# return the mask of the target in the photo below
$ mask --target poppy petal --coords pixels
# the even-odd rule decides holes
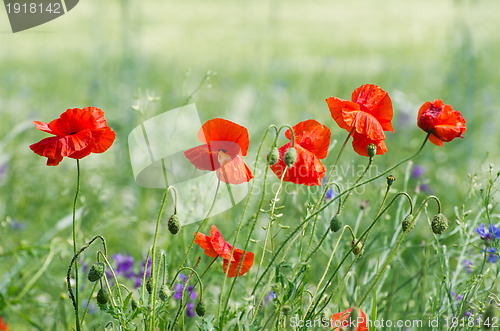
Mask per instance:
[[[109,149],[113,143],[116,136],[115,132],[106,126],[96,130],[92,130],[92,138],[91,153],[102,153]]]
[[[68,156],[76,152],[81,151],[88,147],[91,143],[92,135],[90,130],[83,130],[72,135],[68,135],[63,137],[59,137],[59,142],[61,145],[61,154],[64,158],[64,156]]]
[[[382,126],[376,118],[369,114],[365,112],[361,111],[353,111],[343,114],[344,120],[350,127],[355,127],[357,133],[364,135],[373,140],[381,140],[385,139]]]
[[[240,155],[238,155],[231,160],[228,156],[225,161],[219,163],[224,165],[218,170],[217,174],[221,181],[230,184],[240,184],[245,182],[249,182],[253,177],[253,175],[248,167],[245,163]],[[225,153],[219,151],[219,161],[222,160],[221,156],[224,157]]]
[[[49,128],[53,131],[59,135],[71,135],[79,132],[85,130],[91,130],[96,129],[96,122],[93,115],[91,113],[78,108],[69,109],[65,112],[61,114],[59,118],[52,121],[48,124]]]
[[[210,257],[214,258],[218,256],[217,252],[213,249],[211,242],[210,237],[205,235],[205,234],[198,232],[195,239],[195,243],[199,245],[200,247],[204,249],[205,254],[209,256]]]
[[[235,248],[233,254],[233,262],[229,263],[229,262],[226,258],[223,263],[223,269],[225,274],[229,265],[229,270],[227,276],[229,278],[235,277],[239,266],[243,256],[243,258],[238,276],[245,274],[252,266],[254,261],[254,254],[247,251],[244,256],[243,255],[243,251],[241,249]]]
[[[354,308],[350,308],[346,310],[346,311],[332,315],[332,329],[335,328],[334,331],[340,331],[342,326],[347,326],[351,325],[349,322],[351,313]],[[368,331],[367,324],[367,318],[365,313],[360,309],[358,311],[358,317],[352,321],[355,325],[355,327],[357,323],[356,331]]]
[[[317,156],[297,144],[295,148],[297,152],[297,159],[292,167],[288,168],[283,179],[285,181],[310,186],[317,185],[321,185],[321,180],[324,176],[326,170],[324,166]],[[289,142],[279,149],[280,156],[278,162],[270,166],[277,177],[281,179],[285,170],[286,166],[284,162],[284,155],[291,146],[292,142]]]
[[[215,118],[206,122],[198,132],[198,139],[202,142],[207,144],[216,141],[222,141],[233,142],[239,145],[242,155],[246,156],[249,144],[249,139],[248,132],[246,128],[235,123],[224,119],[219,118]]]
[[[203,170],[213,171],[221,167],[218,161],[218,153],[210,149],[208,145],[201,145],[190,149],[184,152],[185,157],[198,169]]]
[[[361,106],[361,110],[370,114],[380,123],[384,131],[390,131],[394,133],[391,122],[393,117],[393,109],[391,100],[387,92],[381,89],[379,86],[371,84],[365,84],[354,90],[350,99]]]
[[[57,133],[56,133],[50,128],[48,123],[38,121],[34,121],[36,128],[42,131],[52,134],[57,135]]]
[[[352,144],[354,151],[358,154],[362,156],[368,156],[367,150],[367,146],[371,143],[375,144],[377,148],[376,156],[377,155],[383,155],[387,150],[384,140],[373,140],[369,138],[365,135],[355,132],[352,136],[353,136],[353,140]]]
[[[232,245],[228,244],[224,239],[220,233],[215,225],[212,225],[210,232],[210,240],[213,248],[215,252],[224,259],[227,260],[229,259],[231,255]],[[232,261],[234,261],[234,257],[233,255]]]
[[[440,139],[433,134],[431,133],[429,136],[429,140],[434,144],[438,146],[443,147],[443,140]]]
[[[332,118],[334,119],[339,127],[351,132],[352,127],[347,124],[344,120],[344,114],[348,112],[360,110],[360,105],[356,104],[356,103],[334,97],[329,97],[331,98],[326,99]]]
[[[319,159],[323,159],[327,156],[330,139],[331,134],[329,129],[325,126],[318,122],[314,120],[307,120],[299,123],[293,127],[293,131],[295,134],[296,144],[299,144],[300,146],[316,155]],[[288,139],[292,140],[292,135],[289,128],[285,133],[285,135]]]

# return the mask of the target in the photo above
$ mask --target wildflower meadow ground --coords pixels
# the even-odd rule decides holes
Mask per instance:
[[[0,137],[0,330],[500,330],[500,250],[499,177],[500,74],[496,61],[500,57],[499,4],[494,1],[339,2],[259,1],[245,3],[224,1],[149,2],[112,0],[104,2],[83,1],[60,18],[32,29],[12,34],[6,20],[0,28]]]

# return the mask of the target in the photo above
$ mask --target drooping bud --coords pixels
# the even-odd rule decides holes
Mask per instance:
[[[376,145],[372,143],[370,143],[367,147],[367,153],[370,158],[372,158],[376,155],[377,149]]]
[[[176,214],[173,214],[169,219],[167,223],[168,228],[170,232],[170,233],[174,235],[178,233],[181,227],[181,224],[179,218]]]
[[[97,262],[93,264],[89,270],[88,276],[88,280],[91,282],[95,282],[99,280],[102,276],[103,277],[105,270],[105,264],[102,262]]]
[[[283,305],[281,308],[282,313],[286,316],[291,312],[291,307],[288,305]]]
[[[410,227],[411,221],[412,223],[413,216],[414,215],[410,214],[403,219],[402,224],[402,231],[404,232]],[[411,231],[414,227],[415,229],[415,224],[414,222],[410,230],[408,231]]]
[[[109,295],[107,291],[103,288],[102,288],[98,291],[97,296],[97,302],[102,305],[106,305],[109,301]]]
[[[330,230],[334,232],[338,232],[342,226],[342,222],[339,216],[337,215],[336,215],[332,217],[330,224]]]
[[[278,163],[279,157],[279,151],[277,147],[273,147],[270,153],[267,157],[268,159],[269,165],[274,165],[277,161]]]
[[[393,175],[389,175],[387,178],[387,184],[389,187],[393,184],[396,179]]]
[[[146,284],[146,289],[149,294],[151,294],[151,293],[153,289],[152,279],[151,277],[147,279]]]
[[[165,301],[171,296],[172,292],[166,284],[162,285],[159,291],[159,296],[160,300]]]
[[[198,316],[202,317],[205,316],[206,311],[206,307],[204,303],[201,301],[199,301],[196,306],[195,309],[196,312]]]
[[[449,226],[449,221],[446,217],[446,216],[440,213],[433,217],[431,224],[432,230],[435,234],[441,234],[445,232],[448,228]]]
[[[295,162],[297,157],[297,153],[295,147],[290,147],[287,151],[284,156],[284,161],[287,167],[289,167],[289,168],[293,166]]]
[[[364,252],[364,247],[362,242],[360,240],[358,243],[358,239],[354,238],[351,243],[351,245],[353,248],[352,253],[357,256],[360,257]],[[357,241],[357,245],[356,243]]]

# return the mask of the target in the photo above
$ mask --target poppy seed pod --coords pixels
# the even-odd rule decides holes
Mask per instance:
[[[153,290],[153,286],[151,277],[147,279],[146,284],[146,289],[149,294],[151,294],[152,290]]]
[[[357,256],[360,257],[364,252],[364,247],[362,242],[360,241],[358,242],[358,239],[354,238],[351,243],[351,245],[353,248],[352,253]],[[358,243],[356,244],[357,241]]]
[[[402,231],[405,232],[407,230],[411,223],[414,215],[410,214],[403,219],[402,224]],[[414,222],[410,230],[408,231],[410,231],[415,227],[415,223]]]
[[[445,232],[448,228],[449,226],[449,221],[446,217],[446,216],[440,213],[433,217],[431,224],[432,230],[435,234],[441,234]]]
[[[165,302],[171,296],[172,292],[167,285],[162,285],[159,291],[159,296],[160,300]]]
[[[98,291],[97,296],[97,302],[102,305],[106,305],[109,301],[109,295],[107,291],[102,288]]]
[[[88,279],[90,282],[94,282],[98,281],[101,277],[103,277],[105,270],[105,264],[102,262],[95,262],[91,267],[88,274]]]
[[[393,175],[389,175],[387,178],[387,184],[389,187],[393,184],[396,179]]]
[[[202,317],[205,316],[206,311],[206,307],[204,303],[201,301],[199,301],[196,306],[195,309],[196,312],[198,316]]]
[[[368,143],[367,149],[367,153],[370,158],[373,158],[376,154],[377,150],[377,146],[375,144],[371,143],[369,145]]]
[[[167,223],[168,228],[171,234],[175,235],[176,234],[180,231],[181,225],[179,218],[176,214],[173,214],[169,219]]]
[[[342,222],[339,216],[337,215],[336,215],[332,217],[330,224],[330,230],[334,232],[338,232],[340,229],[342,225]]]
[[[284,161],[287,167],[289,167],[289,168],[293,166],[297,158],[297,152],[295,148],[296,147],[290,147],[287,151],[284,156]]]
[[[267,157],[269,164],[269,165],[273,165],[277,163],[279,159],[279,151],[277,147],[273,147],[271,151]]]

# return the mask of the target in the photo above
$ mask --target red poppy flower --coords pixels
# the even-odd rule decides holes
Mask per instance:
[[[195,241],[200,247],[204,249],[205,254],[213,258],[220,256],[224,259],[223,268],[225,273],[229,264],[229,267],[228,277],[230,278],[235,277],[242,258],[243,260],[238,276],[245,274],[250,269],[253,264],[254,258],[254,254],[247,251],[244,256],[242,249],[235,248],[231,257],[231,253],[233,246],[229,244],[225,241],[215,225],[212,225],[210,232],[210,236],[206,236],[205,234],[199,232],[196,236]],[[229,263],[230,257],[232,261]]]
[[[4,331],[8,331],[10,330],[7,324],[4,322],[2,317],[0,317],[0,330]]]
[[[382,156],[387,150],[384,141],[386,137],[383,131],[390,131],[394,133],[391,123],[393,116],[393,111],[391,99],[386,92],[376,85],[366,84],[353,91],[350,101],[345,100],[333,97],[326,99],[332,117],[340,127],[349,131],[355,129],[352,134],[353,138],[352,146],[357,154],[364,156],[368,156],[367,151],[367,147],[371,142],[377,146],[377,154]]]
[[[443,146],[443,142],[448,142],[458,137],[463,138],[462,135],[466,129],[465,121],[460,112],[452,109],[451,105],[445,105],[442,100],[437,99],[433,102],[425,102],[420,108],[418,114],[417,125],[426,132],[431,133],[428,140],[439,146]]]
[[[37,154],[48,158],[47,165],[52,166],[56,166],[62,161],[63,157],[68,157],[76,159],[80,159],[92,153],[102,153],[108,149],[113,143],[115,138],[115,132],[108,127],[102,110],[94,107],[86,107],[82,109],[76,108],[65,111],[59,118],[54,120],[49,123],[34,121],[35,126],[40,130],[55,135],[55,137],[46,138],[30,146],[31,149]]]
[[[337,313],[332,316],[332,328],[336,329],[333,331],[340,331],[340,327],[348,327],[353,325],[356,326],[356,331],[368,331],[367,324],[367,318],[364,312],[360,308],[358,311],[358,317],[354,320],[350,321],[350,315],[353,308],[351,308],[341,313]]]
[[[246,128],[230,121],[218,118],[206,122],[198,132],[198,139],[205,144],[190,149],[184,152],[187,159],[198,169],[203,170],[216,171],[221,181],[231,184],[240,184],[248,181],[254,177],[248,167],[244,162],[243,158],[247,153],[249,142],[248,132]]]
[[[320,159],[326,158],[330,141],[330,130],[325,126],[314,120],[307,120],[299,123],[292,128],[295,135],[295,147],[297,154],[297,158],[293,166],[287,169],[286,173],[283,179],[284,181],[307,185],[307,186],[320,185],[326,170]],[[284,159],[284,155],[292,145],[292,141],[279,148],[279,160],[275,164],[270,166],[277,177],[281,179],[286,166]],[[286,130],[285,135],[288,139],[292,140],[292,134],[290,130]]]

